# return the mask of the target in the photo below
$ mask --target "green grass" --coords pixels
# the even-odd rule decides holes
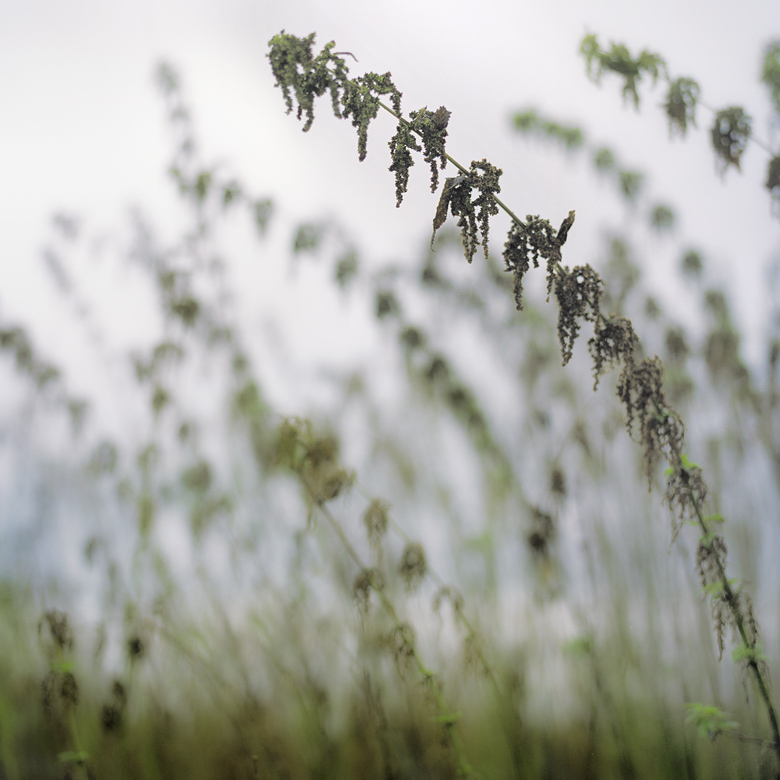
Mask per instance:
[[[48,671],[43,647],[55,645],[45,626],[39,643],[33,622],[19,617],[34,613],[29,597],[6,588],[3,601],[3,626],[14,629],[13,647],[2,657],[2,775],[17,778],[79,776],[78,767],[57,757],[74,749],[74,733],[87,756],[88,776],[119,778],[189,777],[193,778],[456,777],[458,764],[444,725],[437,721],[437,706],[409,668],[391,663],[382,649],[367,649],[351,661],[340,647],[348,674],[331,674],[319,665],[321,650],[316,644],[268,645],[254,633],[231,636],[224,625],[149,625],[142,655],[127,655],[122,672],[112,676],[94,653],[95,632],[71,625],[74,647],[65,653],[79,687],[78,704],[55,690],[44,707],[42,682]],[[503,696],[498,701],[484,675],[453,658],[442,671],[443,690],[458,713],[457,726],[468,761],[483,777],[598,778],[690,778],[773,777],[772,762],[752,745],[724,737],[710,744],[682,725],[682,701],[668,692],[696,679],[682,664],[666,671],[668,687],[645,684],[660,675],[628,635],[603,647],[579,645],[565,651],[566,678],[575,688],[574,705],[562,708],[550,700],[545,713],[525,714],[536,669],[515,653],[495,657],[494,670]],[[749,709],[738,694],[733,714],[750,720]],[[677,648],[681,657],[695,652],[695,646]],[[529,652],[539,638],[528,637]],[[614,657],[628,658],[628,669]]]

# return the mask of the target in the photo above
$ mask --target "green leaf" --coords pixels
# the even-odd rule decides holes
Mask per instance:
[[[705,705],[701,703],[687,703],[686,708],[690,711],[685,721],[696,726],[700,735],[705,738],[715,739],[721,732],[736,729],[740,725],[731,719],[729,714],[712,705]]]
[[[756,664],[760,662],[765,662],[769,660],[767,656],[763,653],[761,644],[757,643],[752,647],[743,644],[739,646],[732,651],[732,660],[736,663],[742,661],[752,664]]]
[[[714,540],[718,535],[713,532],[707,532],[700,537],[699,541],[699,545],[706,548],[709,548]]]
[[[694,469],[700,469],[699,465],[691,461],[685,453],[681,453],[680,459],[681,467],[686,471],[690,471]]]

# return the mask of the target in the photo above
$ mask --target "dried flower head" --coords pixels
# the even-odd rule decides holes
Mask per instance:
[[[352,588],[353,598],[361,614],[367,614],[370,604],[370,595],[372,590],[381,590],[384,586],[384,579],[378,569],[372,568],[363,568],[355,577]]]
[[[485,257],[488,258],[489,218],[497,214],[498,210],[494,195],[500,191],[499,177],[504,173],[484,159],[480,162],[472,161],[469,172],[446,180],[434,219],[434,227],[431,242],[432,247],[437,230],[445,223],[448,209],[452,215],[459,218],[457,225],[461,231],[461,238],[467,260],[471,262],[479,244],[480,235]],[[476,190],[478,195],[472,200],[472,190]]]
[[[400,312],[400,305],[397,298],[393,292],[389,290],[378,290],[376,294],[376,315],[377,319],[382,319],[389,316],[398,315]]]
[[[570,211],[557,233],[548,220],[536,216],[528,215],[525,223],[513,222],[505,242],[503,255],[506,271],[514,273],[514,291],[517,310],[522,310],[523,279],[531,264],[538,269],[540,256],[546,260],[547,284],[548,299],[552,288],[556,267],[562,260],[561,247],[565,242],[575,218],[575,211]]]
[[[550,552],[549,546],[556,534],[555,524],[552,515],[537,508],[533,509],[532,527],[526,536],[526,541],[533,555],[543,559],[548,557]]]
[[[632,364],[639,341],[634,331],[632,323],[628,318],[612,315],[606,318],[601,318],[594,330],[594,336],[589,339],[588,346],[593,361],[594,391],[597,389],[600,377],[607,373],[616,363]]]
[[[354,483],[355,476],[353,472],[342,468],[338,460],[338,444],[335,438],[328,435],[318,436],[313,433],[310,421],[296,418],[289,418],[284,421],[277,431],[275,447],[275,463],[280,466],[289,468],[300,476],[310,498],[314,501],[320,503],[332,500]]]
[[[358,130],[358,147],[360,161],[366,157],[367,127],[379,111],[379,96],[389,95],[396,114],[401,114],[401,95],[392,82],[390,73],[383,74],[369,73],[353,79],[348,78],[349,72],[343,57],[344,52],[333,52],[335,42],[329,42],[315,58],[312,53],[315,33],[301,39],[283,32],[269,40],[270,51],[268,55],[277,86],[282,90],[288,113],[293,112],[293,97],[298,104],[297,113],[298,120],[307,115],[303,131],[309,131],[314,119],[313,107],[315,99],[329,91],[334,115],[339,118],[351,118],[353,126]]]
[[[688,344],[685,331],[679,327],[669,327],[665,334],[665,341],[666,349],[673,361],[682,362],[687,358],[691,351]]]
[[[415,652],[415,644],[416,638],[414,628],[408,623],[404,622],[396,625],[389,633],[386,638],[386,642],[393,655],[397,667],[400,673],[413,660]]]
[[[464,605],[464,598],[457,589],[452,586],[442,586],[435,595],[433,602],[433,610],[438,613],[444,601],[450,601],[455,614],[459,614],[463,609]]]
[[[395,174],[396,206],[400,207],[408,186],[409,170],[415,163],[410,150],[421,151],[421,147],[410,123],[401,119],[394,135],[388,143],[392,160],[389,170]]]
[[[339,103],[339,91],[348,71],[342,58],[330,55],[335,43],[327,44],[316,60],[311,51],[315,36],[314,32],[304,39],[282,32],[269,41],[270,51],[268,55],[277,86],[282,90],[288,113],[293,111],[293,96],[298,103],[297,116],[299,120],[306,114],[305,132],[309,130],[314,119],[313,108],[314,98],[331,91],[333,109],[336,116],[340,116]]]
[[[388,515],[390,506],[388,502],[380,498],[374,498],[370,503],[363,515],[363,521],[367,529],[370,545],[374,548],[378,547],[383,537],[386,535],[389,523],[389,517]]]
[[[399,566],[399,572],[406,586],[407,592],[411,592],[417,589],[427,573],[427,563],[424,549],[421,544],[409,542],[405,546]]]
[[[682,272],[685,276],[696,277],[700,277],[703,269],[703,260],[700,252],[694,249],[689,249],[685,251],[680,263]]]
[[[575,267],[570,273],[567,269],[560,269],[555,279],[555,292],[559,305],[558,334],[564,365],[568,363],[572,356],[574,343],[579,332],[579,319],[594,322],[598,321],[600,314],[600,300],[603,293],[603,282],[596,272],[588,265]]]
[[[64,720],[70,710],[78,705],[80,697],[79,685],[73,673],[69,671],[50,670],[44,678],[41,684],[41,699],[46,715],[56,720]]]
[[[717,167],[722,175],[731,164],[740,171],[740,160],[751,134],[752,128],[752,118],[739,107],[731,107],[717,112],[711,131],[711,138],[713,147],[717,156]]]
[[[122,710],[114,704],[106,704],[102,706],[101,715],[101,724],[102,728],[105,733],[115,733],[120,730],[122,722]]]
[[[367,133],[370,122],[377,117],[380,105],[379,95],[390,94],[395,112],[400,114],[400,105],[401,93],[396,89],[389,72],[381,75],[374,73],[369,73],[351,80],[344,79],[341,85],[343,90],[342,101],[342,118],[351,118],[353,126],[358,130],[358,146],[359,160],[363,162],[367,153]]]
[[[43,616],[39,622],[38,627],[39,637],[45,622],[47,626],[51,637],[54,641],[56,649],[61,652],[71,650],[73,646],[73,635],[69,620],[68,615],[58,610],[49,610]]]
[[[412,326],[407,326],[399,333],[399,339],[404,348],[410,352],[423,347],[425,343],[425,335],[419,328]]]
[[[566,475],[562,468],[559,464],[554,464],[550,471],[549,478],[549,488],[551,493],[562,498],[567,495]]]
[[[622,370],[618,383],[617,395],[627,408],[626,430],[632,438],[638,438],[645,451],[646,473],[650,484],[654,467],[659,457],[663,455],[666,461],[672,464],[680,462],[684,438],[684,427],[679,417],[667,404],[663,388],[663,372],[660,358],[645,358],[639,364],[627,363]],[[633,429],[637,423],[638,433]]]
[[[699,467],[689,463],[684,459],[679,459],[676,464],[672,466],[667,478],[667,484],[664,499],[669,507],[672,517],[672,542],[674,542],[683,525],[687,521],[695,521],[700,514],[708,493],[708,488]]]
[[[722,537],[716,534],[701,538],[696,551],[696,569],[704,594],[709,597],[715,632],[719,661],[724,651],[724,630],[727,623],[734,621],[733,607],[739,609],[738,598],[729,582],[724,588],[723,573],[726,569],[727,547]]]
[[[774,210],[776,215],[780,215],[780,155],[776,155],[769,161],[767,172],[767,179],[765,183],[766,190],[769,190],[772,200]]]
[[[444,106],[440,106],[433,115],[432,120],[435,126],[439,129],[446,129],[452,112],[448,111]]]
[[[409,168],[415,163],[409,150],[422,151],[425,162],[429,164],[431,172],[431,191],[435,192],[439,182],[439,168],[443,169],[446,165],[447,159],[445,148],[447,129],[450,113],[442,106],[434,113],[425,108],[410,113],[409,120],[400,118],[396,133],[389,142],[392,161],[390,171],[395,173],[397,207],[401,204],[408,182]],[[423,142],[421,148],[418,138]]]
[[[664,106],[669,121],[670,135],[674,135],[675,129],[683,138],[687,131],[689,121],[696,127],[695,116],[695,111],[700,89],[696,81],[688,78],[679,78],[670,84],[666,102]]]
[[[131,662],[136,662],[143,659],[146,651],[144,641],[138,636],[134,634],[127,642],[127,651],[128,657]]]

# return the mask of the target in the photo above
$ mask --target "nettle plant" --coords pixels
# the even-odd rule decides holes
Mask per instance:
[[[503,209],[512,220],[503,248],[504,269],[513,276],[516,308],[523,309],[523,282],[529,269],[545,263],[548,301],[553,294],[559,305],[557,332],[564,366],[570,361],[583,322],[593,327],[587,346],[591,358],[594,391],[605,373],[618,368],[617,395],[625,409],[625,429],[641,447],[649,487],[659,461],[666,462],[664,500],[672,514],[672,542],[687,523],[696,527],[700,534],[696,548],[696,572],[711,606],[720,658],[724,652],[726,627],[731,627],[737,642],[731,657],[753,678],[769,720],[771,740],[758,739],[735,733],[736,724],[715,707],[691,703],[689,718],[709,738],[728,732],[771,748],[780,759],[780,733],[776,712],[770,697],[767,664],[749,593],[727,573],[727,545],[720,531],[724,517],[707,512],[709,490],[701,468],[686,455],[684,422],[666,399],[663,367],[658,356],[641,358],[640,342],[630,319],[601,311],[605,282],[589,264],[568,268],[561,254],[576,215],[572,209],[556,229],[550,221],[534,214],[521,219],[500,200],[502,170],[483,158],[466,167],[445,152],[451,113],[443,106],[434,112],[424,107],[403,117],[401,95],[389,73],[350,77],[345,57],[355,57],[350,52],[336,52],[332,41],[314,55],[315,33],[303,39],[283,32],[271,39],[269,57],[277,86],[281,89],[288,112],[296,111],[307,132],[313,124],[315,99],[329,94],[335,117],[349,119],[357,130],[359,160],[365,159],[368,126],[382,108],[399,121],[389,145],[398,207],[403,201],[416,153],[429,165],[431,190],[441,192],[434,216],[431,244],[449,216],[456,218],[466,259],[470,264],[481,245],[486,260],[489,256],[490,219]],[[639,105],[637,85],[643,76],[667,78],[669,85],[665,109],[672,131],[684,135],[700,101],[698,84],[690,78],[669,79],[663,58],[645,50],[635,59],[622,44],[603,51],[595,36],[588,35],[581,44],[591,77],[598,79],[606,70],[624,78],[623,95]],[[732,107],[716,113],[710,136],[722,172],[738,164],[751,136],[750,118],[742,108]],[[762,78],[780,109],[780,44],[772,44],[766,51]],[[515,118],[519,129],[541,129],[562,139],[570,147],[581,143],[581,135],[560,126],[542,126],[533,112]],[[780,155],[771,157],[766,185],[776,205],[780,200]],[[625,171],[620,183],[627,196],[637,190],[635,178]],[[449,163],[459,172],[440,183],[440,173]],[[298,465],[302,480],[308,484],[311,467],[303,461]],[[367,574],[364,587],[381,592],[381,585]],[[316,488],[309,490],[321,506],[323,494]],[[603,156],[599,166],[607,170],[614,161]],[[653,217],[661,224],[672,215],[660,212]]]

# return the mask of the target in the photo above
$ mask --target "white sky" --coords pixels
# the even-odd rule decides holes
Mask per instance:
[[[762,269],[778,245],[778,222],[771,220],[764,185],[767,156],[755,147],[746,152],[743,176],[729,171],[725,185],[717,178],[708,139],[709,114],[699,112],[699,133],[670,144],[657,90],[638,113],[622,104],[619,81],[606,75],[600,88],[587,80],[578,47],[585,31],[626,43],[632,51],[647,47],[665,56],[673,74],[698,78],[704,100],[718,107],[741,103],[756,117],[756,132],[766,138],[767,99],[758,81],[760,54],[769,38],[780,35],[780,11],[775,0],[745,0],[737,12],[705,0],[637,2],[512,2],[485,0],[481,3],[423,0],[386,2],[269,0],[69,0],[0,0],[0,169],[4,178],[0,193],[0,318],[34,322],[54,339],[59,329],[47,308],[39,257],[51,213],[61,210],[85,216],[91,226],[117,227],[129,206],[137,204],[163,226],[172,203],[164,176],[170,149],[163,107],[152,81],[153,66],[163,57],[179,68],[205,156],[225,160],[253,192],[271,194],[289,220],[336,214],[367,256],[381,261],[417,252],[429,233],[436,198],[428,191],[423,165],[413,169],[407,202],[396,211],[386,143],[393,131],[391,118],[382,116],[370,130],[368,160],[358,164],[354,130],[332,118],[325,99],[311,133],[304,135],[294,117],[285,115],[280,92],[274,88],[266,56],[268,40],[282,29],[301,36],[316,30],[318,46],[332,39],[359,58],[352,72],[390,70],[403,93],[405,111],[444,104],[451,110],[449,152],[463,163],[486,157],[504,169],[502,198],[519,214],[540,213],[556,225],[571,207],[578,211],[565,258],[570,265],[594,260],[597,230],[619,213],[608,187],[596,190],[584,164],[511,134],[508,119],[514,109],[534,105],[547,115],[583,125],[591,139],[615,147],[623,164],[651,174],[650,189],[679,209],[681,232],[709,252],[721,279],[739,283],[739,309],[753,337],[759,332],[766,309],[753,301],[763,291]],[[650,245],[643,260],[657,285],[665,271]]]

